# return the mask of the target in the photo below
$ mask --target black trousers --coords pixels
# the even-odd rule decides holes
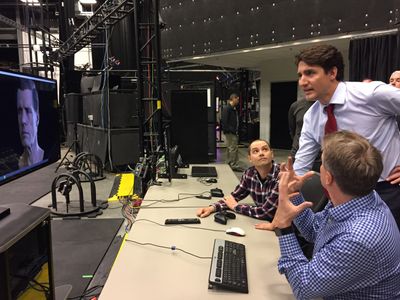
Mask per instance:
[[[393,185],[386,181],[382,181],[377,183],[376,189],[375,189],[382,199],[387,205],[390,209],[393,215],[399,229],[400,229],[400,186],[397,184]]]

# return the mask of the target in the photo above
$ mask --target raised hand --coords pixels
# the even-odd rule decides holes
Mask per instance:
[[[289,171],[281,171],[281,174],[279,186],[279,202],[278,207],[273,220],[271,223],[267,223],[257,224],[256,227],[257,229],[270,230],[272,231],[276,228],[285,228],[290,226],[297,215],[298,215],[304,210],[312,206],[312,202],[304,202],[297,206],[290,201],[290,197],[292,197],[296,194],[289,193],[289,188],[290,182],[289,182],[291,175]]]
[[[305,174],[301,176],[298,175],[294,172],[293,167],[293,159],[290,155],[286,163],[282,163],[280,169],[280,173],[285,172],[289,174],[289,179],[288,190],[289,194],[297,192],[300,190],[306,180],[310,179],[314,174],[314,172],[310,171]]]

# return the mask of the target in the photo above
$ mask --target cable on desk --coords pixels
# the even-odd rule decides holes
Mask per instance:
[[[138,244],[144,246],[152,246],[164,249],[168,249],[174,251],[176,250],[200,259],[210,259],[213,257],[207,257],[199,256],[190,252],[184,250],[173,245],[169,247],[168,246],[164,246],[151,243],[142,243],[134,240],[126,239],[126,241]]]
[[[207,228],[197,227],[180,224],[177,224],[173,226],[175,227],[176,226],[186,227],[186,228],[202,230],[217,232],[224,232],[225,234],[225,230],[221,230],[217,229]],[[170,227],[170,226],[147,219],[143,219],[145,218],[141,219],[137,219],[136,218],[135,223],[140,221],[144,221],[148,222],[153,223],[160,226]]]
[[[149,202],[164,203],[172,202],[176,202],[187,199],[193,198],[197,196],[211,196],[211,195],[210,191],[204,191],[200,193],[178,193],[178,198],[172,199],[144,199],[143,201]],[[181,195],[189,195],[189,196],[181,198]]]
[[[119,202],[122,204],[121,209],[121,213],[123,217],[127,220],[127,224],[124,231],[129,232],[140,208],[152,208],[152,206],[158,203],[164,203],[175,202],[190,198],[197,196],[204,196],[208,193],[211,197],[210,191],[203,191],[205,192],[195,194],[185,193],[179,193],[177,199],[171,199],[167,200],[163,199],[159,200],[150,200],[148,199],[144,200],[135,194],[131,196],[123,196],[119,198]],[[146,205],[142,205],[143,201],[153,202]],[[189,195],[191,196],[181,198],[181,195]],[[161,208],[159,207],[153,207],[156,208]]]
[[[160,206],[150,207],[146,206],[141,208],[154,209],[172,209],[189,208],[199,208],[199,206]]]
[[[206,186],[208,186],[212,185],[212,182],[208,182],[207,179],[209,178],[205,177],[199,177],[198,176],[197,181]]]

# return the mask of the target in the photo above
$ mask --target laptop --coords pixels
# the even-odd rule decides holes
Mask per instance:
[[[213,166],[192,166],[191,172],[191,176],[194,177],[218,177],[216,168]]]

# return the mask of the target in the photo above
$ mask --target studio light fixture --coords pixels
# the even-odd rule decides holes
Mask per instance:
[[[39,6],[40,4],[39,0],[19,0],[23,3],[27,3],[28,5],[35,6]]]
[[[98,2],[95,0],[80,0],[78,1],[82,4],[95,4]]]

